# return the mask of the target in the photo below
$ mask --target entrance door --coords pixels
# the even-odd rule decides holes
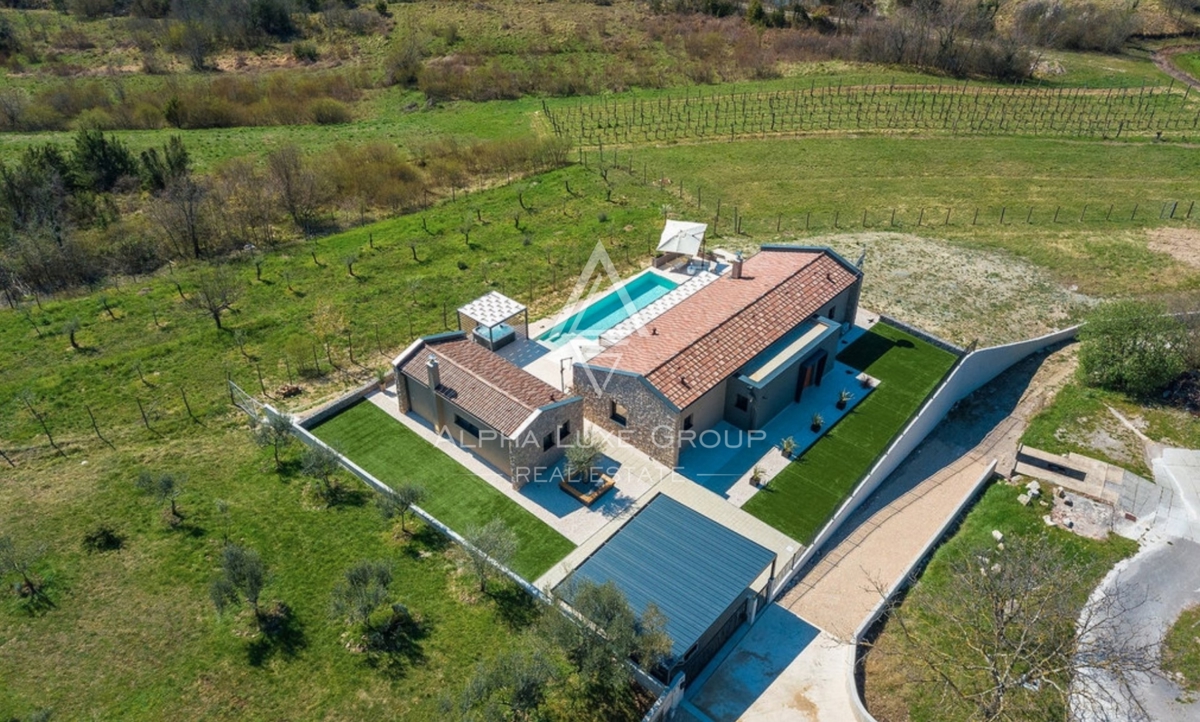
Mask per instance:
[[[819,386],[825,372],[828,355],[823,349],[815,356],[805,361],[799,370],[797,385],[794,396],[794,402],[799,402],[805,389],[811,386]]]

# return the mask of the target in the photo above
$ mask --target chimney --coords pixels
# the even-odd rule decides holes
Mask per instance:
[[[440,384],[440,371],[437,359],[435,355],[431,353],[428,358],[427,364],[428,384],[431,390],[435,390]]]
[[[740,250],[731,264],[732,269],[731,272],[731,277],[734,279],[742,279],[743,256]]]
[[[434,425],[435,433],[441,434],[445,426],[445,413],[443,400],[437,389],[440,384],[440,370],[436,356],[430,352],[426,366],[429,386],[433,399],[435,418],[431,419]]]

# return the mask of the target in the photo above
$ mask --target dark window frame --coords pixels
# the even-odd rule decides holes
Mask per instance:
[[[478,438],[480,437],[479,431],[480,431],[479,427],[456,413],[454,415],[454,422],[456,426]]]
[[[616,423],[624,427],[628,426],[628,409],[622,404],[614,399],[610,401],[610,419]]]
[[[556,445],[555,438],[555,434],[552,430],[544,436],[542,443],[543,451],[548,451]]]
[[[689,414],[683,419],[682,428],[684,431],[691,430],[694,426],[694,419],[693,421],[694,414]]]
[[[735,398],[735,408],[740,411],[748,412],[751,399],[747,396],[740,393],[736,393]]]

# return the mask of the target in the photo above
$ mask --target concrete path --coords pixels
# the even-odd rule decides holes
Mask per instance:
[[[1093,593],[1093,598],[1114,594],[1119,587],[1121,598],[1135,601],[1135,606],[1120,617],[1120,626],[1136,643],[1158,645],[1183,609],[1200,603],[1200,544],[1186,539],[1166,539],[1145,545],[1137,555],[1118,564]],[[1200,719],[1200,697],[1184,692],[1168,678],[1142,678],[1133,692],[1146,711],[1147,719],[1157,722],[1182,722]],[[1134,718],[1126,708],[1131,704],[1124,700],[1103,700],[1102,694],[1088,699],[1075,698],[1076,716],[1082,722],[1104,722]],[[1095,679],[1080,681],[1083,686],[1094,684],[1111,691],[1119,687],[1100,671]]]
[[[820,720],[849,720],[852,701],[847,672],[853,664],[854,647],[839,642],[778,605],[771,605],[720,665],[697,680],[697,691],[685,700],[682,710],[699,722],[722,722],[730,720],[751,719],[772,722],[816,722]]]
[[[855,647],[846,642],[882,602],[876,581],[889,587],[909,571],[924,548],[966,496],[973,493],[981,476],[994,458],[1009,468],[1015,463],[1016,445],[1028,419],[1046,403],[1075,368],[1065,354],[1038,354],[1017,365],[961,403],[920,447],[843,526],[826,554],[761,619],[707,678],[692,684],[684,711],[700,722],[731,722],[735,720],[818,720],[825,722],[854,721],[852,677]],[[820,632],[806,645],[790,641],[804,636],[794,631],[812,627]]]
[[[840,639],[849,641],[864,621],[872,615],[881,602],[881,592],[899,583],[946,521],[979,486],[979,481],[993,459],[1007,465],[1014,458],[1027,422],[1045,403],[1070,371],[1070,364],[1057,363],[1028,384],[1014,385],[1024,375],[1027,379],[1042,355],[1019,365],[973,395],[931,435],[844,527],[850,531],[784,596],[781,604]],[[963,441],[962,428],[990,429],[977,444],[962,453],[957,450]],[[1007,415],[995,423],[994,418],[1006,405],[1002,396],[1029,387]]]

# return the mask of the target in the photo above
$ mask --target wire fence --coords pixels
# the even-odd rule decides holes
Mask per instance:
[[[643,99],[581,101],[575,104],[543,104],[543,113],[554,133],[585,148],[660,142],[734,140],[741,138],[816,134],[849,131],[890,133],[911,132],[957,135],[1017,135],[1095,138],[1161,137],[1166,134],[1185,135],[1200,131],[1200,106],[1188,85],[1146,85],[1136,88],[1064,88],[973,86],[968,82],[946,85],[870,85],[817,87],[815,80],[808,87],[762,92],[701,93]]]

